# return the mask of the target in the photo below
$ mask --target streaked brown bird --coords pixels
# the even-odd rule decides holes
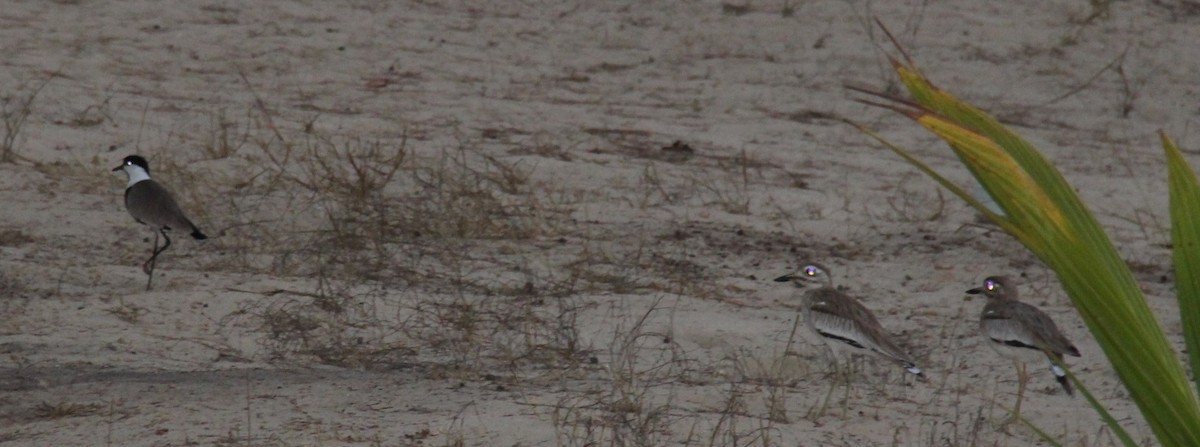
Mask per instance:
[[[834,288],[828,269],[818,264],[809,264],[797,272],[776,278],[775,282],[790,282],[802,288],[807,283],[815,283],[820,287],[803,293],[802,309],[807,326],[829,346],[837,363],[837,357],[842,354],[867,354],[893,362],[918,377],[924,378],[924,374],[909,354],[897,346],[872,313],[856,299]]]
[[[137,222],[150,226],[156,231],[152,255],[143,265],[143,271],[148,274],[147,290],[150,290],[156,258],[172,244],[166,231],[187,231],[194,239],[201,240],[208,238],[190,220],[182,211],[171,193],[159,183],[150,178],[148,163],[142,156],[131,155],[124,158],[122,164],[113,169],[113,171],[123,170],[127,176],[128,181],[124,196],[125,208]],[[159,234],[164,238],[165,244],[160,248],[157,243]]]
[[[1029,379],[1025,369],[1025,363],[1048,361],[1052,372],[1067,394],[1072,396],[1073,390],[1065,371],[1050,360],[1051,356],[1061,364],[1064,355],[1080,357],[1080,352],[1060,331],[1052,319],[1035,306],[1019,301],[1018,291],[1010,278],[1005,276],[993,276],[985,279],[981,287],[966,290],[967,294],[983,294],[988,300],[980,315],[980,332],[989,340],[988,344],[1003,356],[1013,361],[1018,373],[1018,396],[1012,419],[1018,419],[1025,388]]]

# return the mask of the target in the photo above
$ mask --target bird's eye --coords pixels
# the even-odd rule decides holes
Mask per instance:
[[[805,274],[809,276],[815,276],[817,271],[816,267],[810,266],[809,266],[805,268]]]
[[[985,288],[990,291],[991,291],[995,290],[998,286],[995,281],[986,281],[985,284]]]

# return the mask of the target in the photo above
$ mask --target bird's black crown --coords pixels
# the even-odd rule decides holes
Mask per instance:
[[[130,165],[135,165],[140,167],[149,172],[149,168],[146,159],[138,155],[131,155],[124,158],[121,166],[113,170],[118,170],[125,166]]]

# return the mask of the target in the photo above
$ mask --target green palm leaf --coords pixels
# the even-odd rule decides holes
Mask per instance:
[[[1181,152],[1165,133],[1160,132],[1162,142],[1168,163],[1172,233],[1177,291],[1184,336],[1195,381],[1200,388],[1200,337],[1200,185],[1193,170],[1189,167]]]
[[[894,103],[884,106],[901,112],[947,142],[958,158],[1004,211],[1004,215],[984,213],[1030,249],[1057,274],[1061,284],[1163,446],[1200,446],[1200,405],[1189,387],[1183,367],[1177,360],[1130,271],[1094,217],[1056,168],[1028,143],[986,113],[933,86],[913,65],[893,61],[898,75],[913,97],[914,103],[876,94]],[[1180,282],[1181,310],[1192,312],[1184,327],[1190,327],[1189,348],[1197,358],[1195,329],[1200,320],[1200,260],[1200,220],[1200,190],[1193,175],[1181,158],[1171,164],[1172,208],[1175,230],[1177,269],[1188,270],[1177,274]],[[884,144],[982,211],[980,204],[901,148]],[[1183,280],[1189,281],[1186,301]],[[859,125],[876,139],[883,140]]]

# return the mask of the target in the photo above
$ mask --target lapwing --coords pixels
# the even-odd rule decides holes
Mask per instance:
[[[147,290],[150,290],[156,257],[171,245],[171,241],[167,234],[168,230],[189,232],[192,237],[198,240],[202,240],[208,237],[199,230],[182,211],[171,193],[159,183],[151,179],[147,162],[142,156],[131,155],[124,158],[122,164],[113,169],[113,171],[123,170],[128,179],[124,197],[126,209],[137,222],[150,226],[156,231],[152,255],[143,265],[143,271],[148,275]],[[160,233],[166,242],[162,247],[158,247],[158,237]]]
[[[1060,363],[1064,355],[1079,357],[1081,353],[1060,331],[1052,319],[1035,306],[1019,301],[1018,290],[1007,276],[993,276],[985,279],[981,287],[966,290],[967,294],[982,294],[988,299],[980,316],[980,327],[982,335],[988,339],[988,344],[1001,355],[1012,360],[1018,374],[1018,396],[1011,420],[1018,420],[1024,391],[1029,378],[1025,370],[1025,363],[1049,361],[1051,370],[1067,394],[1073,396],[1073,389],[1064,370],[1050,360],[1050,355]]]

